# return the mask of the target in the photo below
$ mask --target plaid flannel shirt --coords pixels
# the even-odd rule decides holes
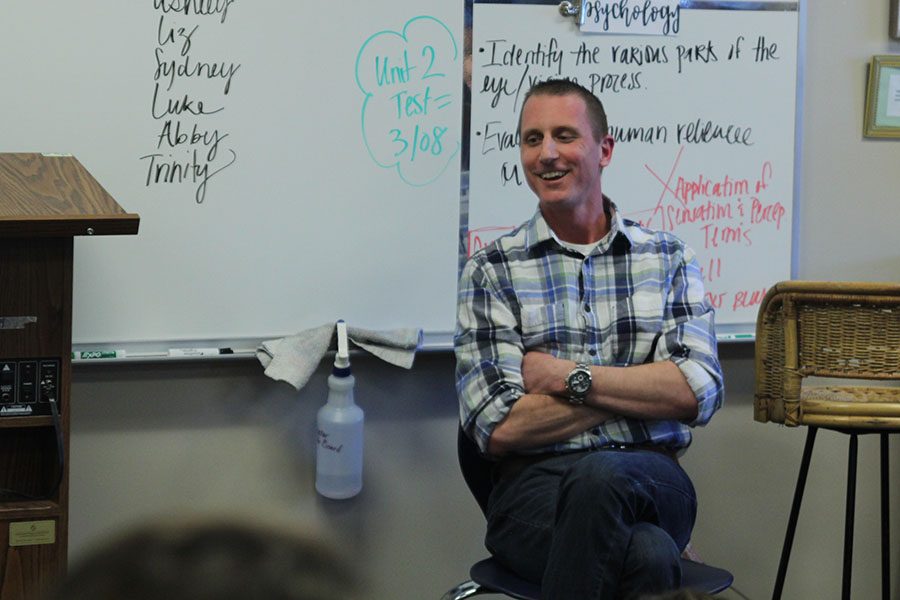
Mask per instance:
[[[670,360],[679,367],[698,400],[698,413],[694,421],[646,420],[618,417],[562,442],[529,452],[558,452],[618,445],[651,444],[677,449],[690,445],[691,427],[706,424],[723,402],[724,390],[714,331],[714,310],[705,298],[700,269],[692,251],[673,235],[647,229],[619,216],[613,209],[610,232],[587,257],[559,245],[539,210],[528,222],[474,254],[467,262],[460,277],[455,343],[457,389],[462,427],[485,453],[493,428],[502,421],[518,398],[525,393],[521,369],[524,353],[538,350],[560,358],[596,365],[623,366]]]

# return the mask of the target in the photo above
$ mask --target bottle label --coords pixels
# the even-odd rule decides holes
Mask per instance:
[[[347,426],[331,427],[326,430],[320,427],[317,434],[318,439],[317,466],[319,472],[325,472],[335,474],[349,474],[361,469],[362,457],[362,422],[357,425]]]
[[[341,443],[335,446],[336,440],[330,440],[331,435],[321,429],[318,429],[318,445],[322,450],[336,453],[340,453],[344,447],[344,443]]]

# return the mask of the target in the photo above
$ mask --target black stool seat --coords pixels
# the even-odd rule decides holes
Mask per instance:
[[[481,586],[486,591],[503,594],[519,600],[540,600],[540,585],[521,578],[500,564],[493,558],[487,558],[474,564],[470,570],[470,576],[473,581]]]
[[[491,557],[475,563],[470,570],[470,579],[482,588],[481,593],[501,593],[519,600],[540,600],[540,586],[521,578],[507,569]],[[733,577],[730,571],[682,558],[682,588],[699,590],[709,593],[717,593],[730,587],[733,582]]]

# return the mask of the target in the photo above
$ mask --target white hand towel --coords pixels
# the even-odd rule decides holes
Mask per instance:
[[[257,351],[257,357],[270,378],[288,383],[298,390],[304,387],[331,345],[336,326],[333,322],[286,337],[262,342]],[[401,329],[386,331],[374,331],[348,325],[348,337],[350,341],[389,363],[408,369],[412,367],[416,351],[422,342],[422,331],[418,329]]]

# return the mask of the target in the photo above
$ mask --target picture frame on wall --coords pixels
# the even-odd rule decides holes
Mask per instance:
[[[867,137],[888,138],[900,138],[900,56],[888,55],[877,55],[872,58],[869,68],[869,75],[866,96],[863,134]]]
[[[895,39],[900,39],[900,0],[890,0],[889,35]]]

